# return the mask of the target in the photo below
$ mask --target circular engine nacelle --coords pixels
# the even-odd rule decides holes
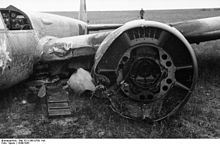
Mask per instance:
[[[197,76],[197,61],[193,50],[191,46],[180,32],[174,28],[162,23],[142,20],[136,20],[128,23],[112,32],[103,42],[96,53],[94,69],[93,74],[97,84],[102,84],[109,88],[114,88],[116,95],[111,98],[113,108],[122,115],[132,118],[138,118],[156,120],[160,120],[169,116],[186,103],[194,87]]]

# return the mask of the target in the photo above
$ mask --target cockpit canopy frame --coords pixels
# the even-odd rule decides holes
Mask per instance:
[[[24,12],[17,8],[11,5],[6,8],[0,8],[0,12],[2,16],[4,22],[7,29],[8,30],[13,30],[11,31],[16,30],[16,31],[19,30],[32,30],[33,28],[31,22],[29,18]]]

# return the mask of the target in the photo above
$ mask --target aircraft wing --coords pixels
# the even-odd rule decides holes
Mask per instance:
[[[187,40],[191,43],[197,43],[206,41],[215,40],[220,38],[220,17],[213,17],[209,18],[206,18],[202,19],[192,20],[180,22],[169,24],[174,27],[182,33]]]
[[[219,17],[215,17],[207,18],[192,20],[185,21],[173,23],[168,24],[171,26],[174,27],[181,32],[186,39],[191,43],[197,43],[206,41],[215,40],[220,38],[220,15]],[[89,24],[88,27],[88,31],[92,31],[107,30],[116,29],[122,26],[124,24]]]
[[[96,31],[103,30],[116,29],[122,26],[122,24],[89,24],[88,27],[88,31]]]
[[[70,37],[58,38],[52,37],[48,37],[42,38],[39,44],[38,49],[44,51],[42,56],[41,57],[41,61],[48,61],[63,60],[68,59],[72,57],[95,55],[96,52],[98,48],[103,41],[112,31],[108,31],[110,32],[101,32],[92,34]],[[212,18],[208,18],[192,20],[173,23],[167,24],[175,28],[182,33],[185,38],[190,42],[188,43],[199,43],[201,42],[213,40],[220,39],[220,17],[210,17]],[[92,25],[88,25],[88,31],[94,31],[103,30],[116,29],[124,25],[120,24],[90,24]]]

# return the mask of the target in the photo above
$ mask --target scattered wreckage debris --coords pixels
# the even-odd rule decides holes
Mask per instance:
[[[47,92],[45,93],[44,92],[46,89],[46,87],[43,85],[39,92],[39,94],[43,96],[44,94],[47,94],[47,107],[48,115],[49,117],[58,116],[64,116],[71,115],[71,108],[70,104],[69,93],[62,88],[66,88],[66,86],[63,87],[58,85],[48,85],[47,87]],[[81,68],[79,68],[76,72],[72,74],[70,78],[67,82],[67,85],[74,91],[75,95],[79,96],[84,92],[87,90],[91,91],[95,91],[95,86],[92,81],[92,77],[91,77],[90,73]]]
[[[116,85],[112,87],[108,88],[100,84],[96,86],[94,85],[93,80],[90,73],[80,67],[76,72],[71,75],[69,79],[61,79],[60,77],[56,76],[52,78],[47,78],[44,76],[41,80],[38,74],[38,79],[28,83],[29,87],[35,85],[37,88],[34,93],[40,98],[46,100],[47,109],[47,113],[48,117],[52,117],[67,116],[72,115],[71,108],[75,106],[70,106],[71,102],[69,90],[73,91],[76,97],[80,97],[85,91],[91,91],[89,98],[93,97],[109,100],[110,108],[115,112],[121,116],[128,119],[137,120],[143,120],[149,122],[159,121],[160,120],[166,118],[168,114],[167,111],[173,110],[173,105],[175,108],[175,104],[171,104],[177,102],[181,102],[181,98],[175,98],[175,95],[182,95],[175,92],[178,94],[171,94],[169,98],[160,99],[155,101],[147,102],[134,101],[124,95],[121,91],[120,87]],[[168,100],[164,102],[164,99]]]
[[[83,92],[88,91],[94,92],[96,88],[92,80],[91,74],[85,70],[81,68],[79,68],[73,73],[69,79],[65,79],[58,76],[59,72],[54,76],[54,74],[50,75],[47,74],[42,71],[40,71],[33,75],[32,79],[35,79],[26,83],[35,93],[38,97],[42,99],[46,99],[47,111],[48,117],[61,116],[67,116],[72,114],[71,111],[70,101],[69,96],[68,88],[72,90],[76,96],[80,96]]]
[[[63,85],[66,84],[66,80],[62,80],[57,77],[56,78],[49,80],[50,79],[34,80],[25,84],[29,87],[29,90],[33,92],[33,94],[39,98],[39,99],[43,100],[45,100],[41,102],[44,102],[46,106],[45,108],[47,113],[47,117],[62,116],[72,115],[71,110],[70,103],[68,91],[67,91],[63,89]]]
[[[69,97],[68,92],[62,89],[61,87],[57,86],[48,86],[47,89],[47,107],[48,115],[49,117],[58,116],[62,116],[71,115],[71,109]]]
[[[38,93],[38,97],[42,98],[46,96],[46,86],[44,85],[43,84]]]
[[[92,78],[90,73],[81,68],[79,68],[76,73],[72,74],[72,75],[68,81],[67,82],[67,83],[72,90],[78,95],[79,95],[85,91],[87,90],[90,91],[94,92],[96,88],[95,87],[94,82],[93,84]]]

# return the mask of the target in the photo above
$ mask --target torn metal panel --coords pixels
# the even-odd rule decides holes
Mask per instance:
[[[64,60],[69,59],[74,57],[85,56],[95,55],[97,49],[102,42],[105,38],[110,32],[105,32],[103,33],[93,34],[78,36],[62,38],[50,37],[45,37],[40,40],[37,49],[38,51],[42,51],[41,59],[40,60],[44,62],[45,61],[51,61]]]

